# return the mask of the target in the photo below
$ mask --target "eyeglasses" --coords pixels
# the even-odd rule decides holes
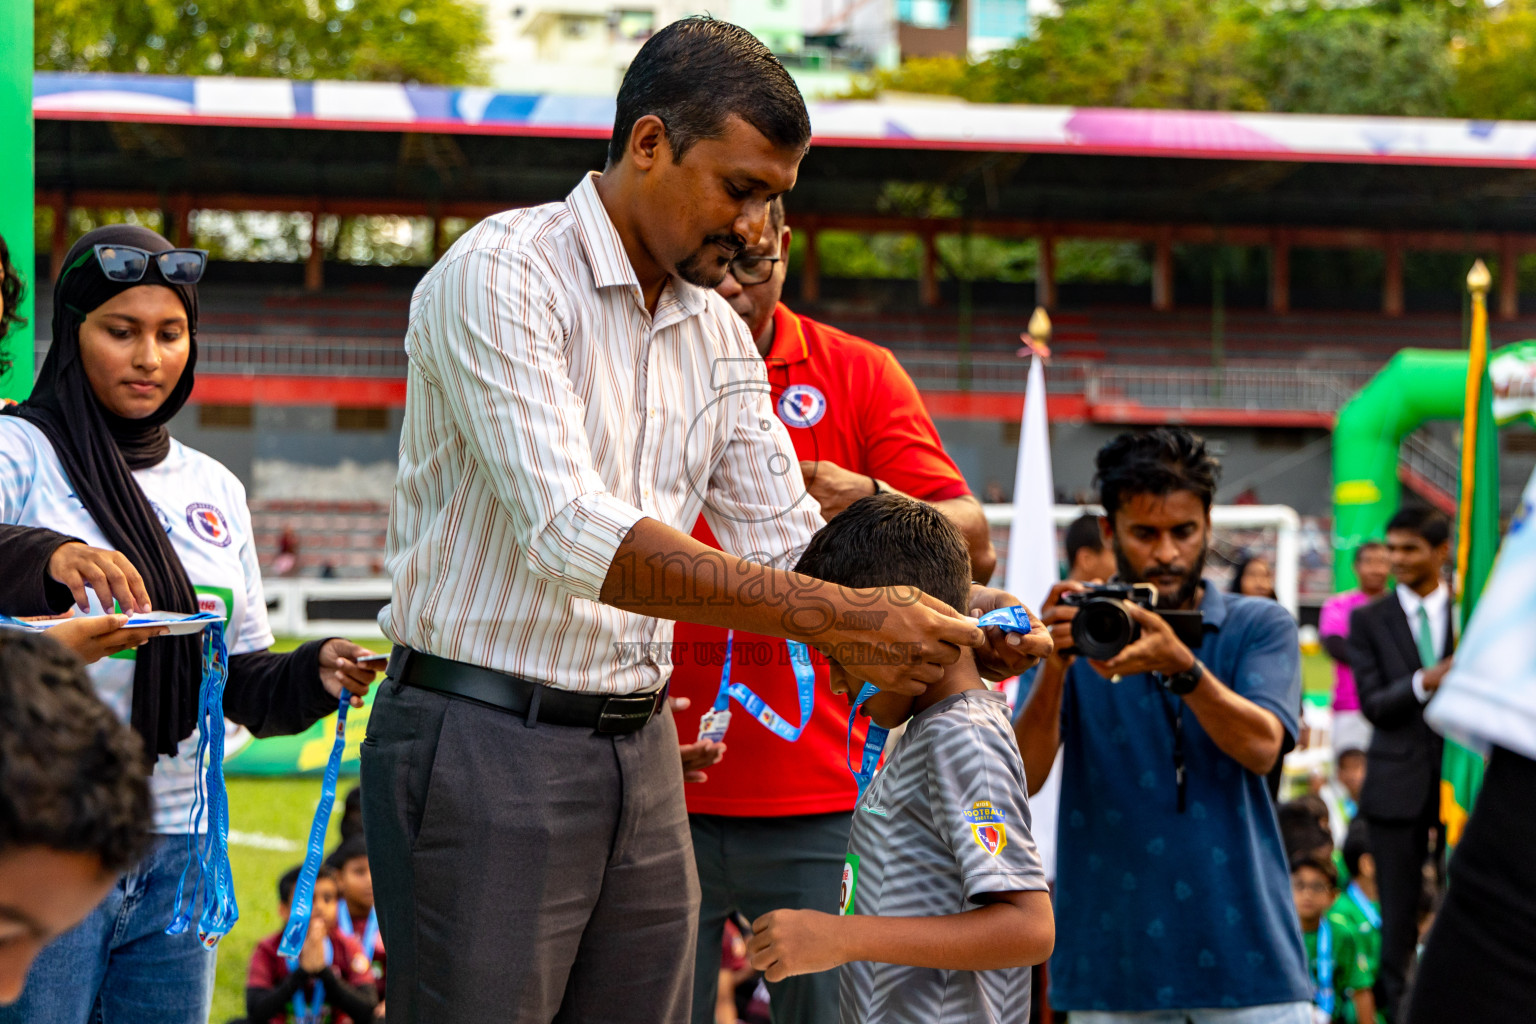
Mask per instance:
[[[173,249],[156,253],[132,246],[107,244],[96,244],[90,254],[83,254],[68,270],[80,266],[93,254],[103,273],[109,280],[120,283],[134,283],[142,280],[151,261],[155,263],[165,281],[170,284],[191,285],[199,282],[206,268],[208,252],[200,249]]]
[[[773,257],[750,255],[740,255],[730,261],[729,268],[732,275],[739,284],[746,286],[764,283],[772,276],[775,264],[781,261],[781,257]]]

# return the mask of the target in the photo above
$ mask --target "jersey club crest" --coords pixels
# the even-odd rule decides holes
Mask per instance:
[[[965,819],[970,823],[975,841],[992,856],[997,856],[1007,843],[1004,811],[994,808],[988,799],[974,802],[970,809],[964,812]]]
[[[777,405],[777,411],[782,421],[791,427],[808,428],[819,422],[827,411],[827,400],[824,394],[815,386],[807,384],[795,384],[786,388],[780,396]]]
[[[187,506],[186,519],[194,535],[207,543],[222,547],[228,547],[232,538],[227,522],[222,512],[211,504],[196,502]]]

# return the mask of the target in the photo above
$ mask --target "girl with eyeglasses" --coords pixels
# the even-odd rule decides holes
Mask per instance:
[[[196,358],[197,286],[206,264],[206,252],[175,249],[159,235],[141,227],[111,226],[88,233],[70,249],[54,291],[53,342],[30,398],[0,414],[0,523],[28,529],[0,535],[0,608],[12,614],[59,614],[74,603],[95,616],[113,610],[213,611],[225,618],[229,658],[223,713],[259,736],[298,733],[333,710],[345,689],[359,706],[375,674],[356,665],[366,650],[340,638],[311,642],[288,654],[273,654],[249,514],[242,484],[219,462],[172,439],[166,425],[191,395]],[[0,1024],[79,1024],[102,1019],[119,1024],[206,1024],[212,998],[215,957],[191,929],[169,936],[179,881],[189,861],[188,832],[202,832],[208,816],[194,808],[202,661],[200,636],[162,636],[98,661],[88,669],[98,693],[141,737],[150,774],[157,844],[83,923],[48,946],[35,962],[20,1002],[0,1009]]]

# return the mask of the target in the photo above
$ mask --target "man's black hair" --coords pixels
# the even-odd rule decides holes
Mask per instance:
[[[1289,858],[1289,872],[1293,875],[1303,868],[1310,868],[1324,875],[1331,888],[1338,889],[1338,877],[1336,867],[1330,859],[1307,853],[1296,853]]]
[[[661,29],[644,44],[626,72],[618,92],[615,124],[608,149],[608,165],[620,162],[636,121],[649,114],[662,120],[675,163],[696,141],[723,136],[727,119],[736,114],[779,148],[803,150],[810,142],[811,130],[805,103],[795,83],[778,59],[753,34],[736,25],[701,15],[676,21]]]
[[[136,864],[151,845],[152,812],[142,744],[137,734],[101,701],[77,656],[49,637],[13,629],[0,629],[0,851],[29,846],[98,855],[105,870],[116,874]]]
[[[968,548],[958,528],[932,505],[897,494],[882,493],[856,500],[814,535],[793,571],[850,588],[901,586],[915,587],[965,613],[970,591],[970,562]]]
[[[1366,554],[1373,550],[1386,551],[1386,545],[1382,541],[1374,540],[1363,542],[1355,551],[1352,560],[1353,565],[1357,570]]]
[[[1084,549],[1101,552],[1104,547],[1100,527],[1101,517],[1096,514],[1089,513],[1081,516],[1070,524],[1065,533],[1064,544],[1068,569],[1075,565],[1078,552]]]
[[[1166,495],[1181,490],[1193,493],[1208,512],[1212,504],[1220,475],[1220,463],[1209,452],[1202,438],[1181,427],[1160,427],[1147,431],[1121,434],[1103,446],[1097,453],[1095,483],[1107,514],[1112,518],[1125,499],[1134,494]]]
[[[362,834],[357,834],[343,840],[327,858],[324,863],[338,872],[342,871],[350,861],[361,858],[366,859],[368,854],[365,838]]]
[[[1412,505],[1400,508],[1389,521],[1386,528],[1386,532],[1401,531],[1410,532],[1421,537],[1433,548],[1445,543],[1450,537],[1451,528],[1449,519],[1442,513],[1428,506]]]
[[[295,866],[287,871],[278,881],[278,891],[280,902],[286,905],[291,905],[292,899],[301,870],[301,866]],[[328,879],[335,885],[338,880],[337,871],[328,863],[322,863],[317,873],[316,883],[323,879]]]
[[[1360,857],[1371,852],[1369,827],[1364,817],[1357,816],[1350,824],[1346,832],[1342,850],[1342,854],[1346,869],[1352,878],[1359,875]]]

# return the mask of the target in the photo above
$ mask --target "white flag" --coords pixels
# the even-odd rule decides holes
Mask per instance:
[[[1006,589],[1024,601],[1036,613],[1059,577],[1054,509],[1054,490],[1049,442],[1046,391],[1041,357],[1032,357],[1022,419],[1005,582]],[[1030,800],[1033,834],[1048,880],[1055,877],[1058,809],[1060,790],[1061,756],[1059,752],[1044,786]]]

